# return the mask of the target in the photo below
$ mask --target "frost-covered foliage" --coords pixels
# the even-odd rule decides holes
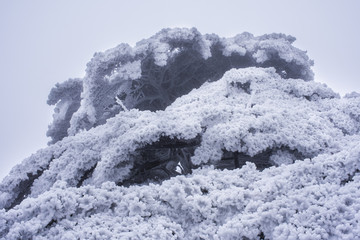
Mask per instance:
[[[165,29],[148,39],[138,42],[134,48],[125,43],[101,53],[96,53],[87,66],[86,75],[82,80],[84,88],[81,94],[81,103],[79,98],[74,99],[74,106],[80,105],[76,112],[63,110],[61,101],[56,108],[59,116],[68,115],[60,127],[57,120],[54,116],[54,124],[50,126],[48,135],[52,137],[52,143],[62,139],[65,133],[74,135],[81,130],[104,124],[108,118],[113,117],[124,108],[116,102],[116,98],[120,99],[127,109],[152,110],[163,110],[177,98],[201,86],[204,82],[218,80],[224,73],[232,68],[241,68],[253,66],[264,67],[272,66],[286,78],[300,78],[308,81],[314,77],[310,67],[312,63],[305,53],[291,45],[295,38],[281,34],[274,34],[255,37],[251,34],[247,33],[240,34],[232,38],[221,38],[214,34],[210,35],[202,35],[194,28],[192,29]],[[55,91],[68,91],[65,87],[56,86]],[[68,102],[65,96],[64,102]]]
[[[360,139],[357,135],[345,137],[339,146],[342,150],[335,153],[324,153],[310,160],[297,161],[293,164],[268,169],[261,172],[257,171],[254,165],[249,163],[240,169],[223,171],[206,168],[199,170],[188,176],[179,176],[166,181],[159,185],[152,184],[143,186],[119,187],[111,182],[103,183],[100,187],[86,186],[80,188],[68,187],[66,182],[60,181],[51,189],[35,198],[28,198],[20,205],[8,211],[1,210],[0,227],[1,234],[8,239],[26,239],[36,236],[36,239],[199,239],[261,239],[306,239],[358,239],[360,235],[359,225],[360,211],[360,179],[359,170],[360,148]]]
[[[68,135],[67,130],[70,126],[70,120],[74,112],[76,112],[80,106],[80,97],[82,90],[82,79],[70,79],[62,84],[57,83],[55,87],[51,91],[49,95],[47,103],[50,105],[56,105],[55,110],[54,108],[53,123],[49,127],[47,134],[53,140],[49,143],[54,143],[61,140]]]
[[[147,40],[140,42],[133,48],[123,45],[95,56],[88,66],[87,75],[82,81],[71,80],[56,87],[48,99],[59,108],[54,123],[64,127],[58,133],[52,132],[53,144],[31,156],[15,167],[0,185],[0,238],[11,239],[258,239],[360,239],[360,178],[360,94],[352,93],[343,98],[324,85],[311,80],[310,62],[305,53],[291,46],[294,38],[280,34],[255,37],[247,33],[228,39],[222,39],[215,35],[201,35],[194,29],[167,29]],[[157,106],[134,99],[131,85],[135,82],[141,85],[137,90],[144,91],[158,79],[168,82],[176,90],[172,99]],[[143,97],[164,99],[161,94],[169,94],[168,89],[159,88],[157,92]],[[111,106],[115,111],[105,116],[101,106]],[[180,175],[161,182],[156,179],[167,175]],[[188,89],[176,91],[182,79]],[[68,96],[61,90],[74,85]],[[200,71],[192,69],[197,63],[204,69]],[[77,129],[66,137],[64,130]]]

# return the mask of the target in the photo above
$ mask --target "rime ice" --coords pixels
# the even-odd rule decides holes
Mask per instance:
[[[33,238],[40,239],[204,239],[356,239],[360,237],[360,191],[359,167],[360,161],[360,94],[352,93],[343,98],[324,85],[313,81],[312,62],[304,52],[292,46],[293,37],[280,34],[274,34],[255,37],[247,32],[231,38],[222,38],[216,35],[202,35],[195,29],[165,29],[148,39],[141,41],[133,48],[125,44],[95,55],[87,66],[87,73],[84,79],[73,79],[57,85],[50,93],[48,103],[55,105],[54,121],[47,134],[52,137],[51,145],[31,156],[15,167],[0,185],[0,236],[5,239]],[[233,167],[229,168],[227,158],[236,160]],[[158,181],[165,173],[171,176]]]

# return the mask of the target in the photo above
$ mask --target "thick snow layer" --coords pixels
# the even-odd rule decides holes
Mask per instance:
[[[352,240],[358,233],[358,181],[357,177],[360,157],[359,132],[359,98],[339,98],[337,94],[319,83],[293,79],[282,79],[273,69],[248,68],[228,71],[221,80],[209,83],[178,99],[164,111],[153,112],[133,110],[122,112],[101,126],[65,139],[35,154],[13,169],[2,183],[1,203],[7,210],[2,210],[2,234],[10,239],[28,235],[49,238],[82,236],[86,238],[93,236],[129,238],[143,237],[156,238],[177,238],[217,237],[226,239],[238,236],[254,238],[263,232],[267,238],[280,239],[303,238],[322,239],[348,236]],[[229,171],[212,170],[207,168],[197,171],[190,176],[176,177],[159,185],[116,187],[113,182],[120,182],[126,178],[132,166],[130,155],[136,148],[158,140],[163,135],[188,139],[195,138],[199,133],[203,137],[191,160],[196,164],[220,161],[223,149],[254,155],[270,148],[287,149],[289,155],[295,149],[308,159],[258,172],[251,163],[240,169]],[[25,191],[18,186],[31,176],[36,177],[27,196],[23,196],[24,201],[14,202]],[[96,166],[92,174],[82,181],[86,171]],[[246,91],[235,83],[249,83]],[[288,156],[286,160],[292,163],[294,158]],[[277,151],[272,158],[279,156]],[[155,225],[162,229],[154,230]]]
[[[202,35],[193,30],[165,30],[132,48],[126,45],[96,55],[88,66],[88,76],[82,80],[70,80],[53,88],[49,98],[50,105],[57,103],[57,112],[52,130],[56,132],[56,125],[63,127],[50,146],[37,152],[15,167],[0,185],[0,239],[7,239],[360,239],[360,217],[360,94],[352,93],[343,98],[324,85],[305,78],[289,78],[289,73],[280,69],[277,61],[270,61],[272,67],[248,66],[224,71],[218,79],[211,79],[194,88],[188,93],[183,92],[163,110],[150,111],[129,107],[126,98],[116,93],[116,100],[125,106],[117,105],[118,113],[103,118],[103,122],[87,130],[79,128],[75,135],[67,136],[63,130],[72,124],[69,115],[92,111],[95,123],[100,109],[95,106],[102,97],[114,94],[93,86],[109,86],[106,82],[129,81],[144,74],[136,70],[145,62],[142,58],[125,60],[97,83],[96,75],[122,53],[131,56],[148,51],[155,55],[152,61],[157,65],[171,68],[171,59],[190,44],[192,49],[200,53],[201,58],[211,60],[214,50],[211,46],[220,44],[223,56],[233,56],[230,52],[243,57],[250,51],[258,63],[266,61],[275,52],[287,63],[295,62],[300,66],[310,66],[307,56],[291,47],[294,38],[280,34],[266,35],[255,38],[248,32],[229,39],[221,39],[215,35]],[[133,177],[140,157],[139,150],[157,144],[164,138],[170,141],[196,142],[194,153],[188,160],[196,167],[191,174],[176,176],[162,182],[149,181],[142,184],[124,184]],[[228,153],[241,154],[254,161],[262,154],[267,155],[268,167],[261,171],[250,161],[240,168],[220,170],[215,168]],[[168,48],[174,44],[180,49]],[[66,96],[66,89],[72,89]]]

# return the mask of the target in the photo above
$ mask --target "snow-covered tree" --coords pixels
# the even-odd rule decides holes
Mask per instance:
[[[64,136],[64,131],[73,136],[81,130],[104,124],[106,120],[118,114],[123,108],[116,103],[116,96],[120,99],[128,109],[150,110],[152,111],[163,110],[179,97],[202,85],[205,81],[212,81],[220,79],[225,72],[233,68],[242,68],[254,66],[261,67],[273,67],[285,78],[300,78],[306,80],[312,80],[313,74],[310,67],[313,63],[308,59],[307,54],[291,45],[295,38],[281,34],[274,34],[255,37],[251,34],[247,33],[240,34],[232,38],[221,38],[215,35],[202,35],[194,28],[192,29],[165,29],[148,39],[140,42],[133,48],[126,44],[122,44],[103,53],[96,53],[87,66],[86,75],[82,80],[84,88],[81,94],[81,106],[76,112],[72,111],[62,110],[61,106],[65,100],[61,101],[55,111],[60,111],[59,115],[67,115],[71,116],[69,123],[64,122],[62,127],[57,125],[56,117],[53,125],[49,126],[49,134],[55,142],[62,139],[56,136]],[[60,95],[61,91],[66,92],[68,88],[56,86],[55,91]],[[77,107],[78,97],[74,103]],[[48,99],[52,99],[51,93]]]
[[[360,94],[352,93],[342,98],[325,85],[313,81],[312,62],[305,53],[291,45],[295,38],[281,34],[273,34],[256,37],[246,32],[231,38],[221,38],[215,35],[202,35],[195,29],[165,29],[148,39],[141,41],[133,48],[125,44],[95,55],[87,66],[87,74],[82,80],[70,80],[55,87],[50,93],[49,104],[56,104],[54,122],[49,128],[48,135],[52,137],[52,144],[26,159],[14,168],[0,185],[0,236],[6,239],[213,239],[356,239],[360,237],[360,183],[359,179],[360,159]]]

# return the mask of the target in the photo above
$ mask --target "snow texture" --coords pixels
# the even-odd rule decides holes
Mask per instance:
[[[201,86],[204,82],[217,80],[221,78],[224,73],[232,68],[241,68],[254,66],[261,67],[273,67],[286,78],[300,78],[306,80],[312,80],[314,74],[310,68],[313,63],[304,52],[291,45],[295,38],[281,34],[274,34],[255,37],[248,33],[240,34],[232,38],[221,38],[214,34],[210,35],[202,35],[193,27],[192,29],[164,29],[151,38],[138,42],[135,47],[131,47],[127,44],[121,44],[102,53],[96,53],[87,66],[86,75],[82,80],[83,90],[79,99],[77,90],[71,102],[73,107],[67,109],[64,104],[69,102],[67,95],[68,88],[56,86],[55,91],[61,96],[54,99],[53,94],[49,95],[50,104],[54,104],[61,99],[55,110],[54,122],[49,128],[48,135],[52,137],[51,143],[55,143],[68,135],[75,135],[81,130],[104,124],[107,120],[124,109],[115,101],[116,95],[120,98],[127,109],[152,110],[150,111],[163,110],[173,102],[178,97],[188,93],[193,89]],[[66,119],[61,119],[62,115],[66,115]],[[58,121],[62,122],[61,127]]]
[[[103,53],[97,53],[88,65],[87,74],[83,80],[71,80],[57,85],[50,93],[49,104],[56,104],[53,124],[47,134],[53,138],[50,146],[37,152],[15,167],[0,185],[0,239],[7,239],[360,239],[360,93],[351,93],[342,98],[325,85],[313,81],[312,64],[305,53],[291,45],[295,38],[281,34],[266,35],[258,37],[245,33],[226,39],[213,35],[202,35],[195,29],[165,29],[149,39],[141,41],[133,48],[124,43]],[[193,153],[185,156],[194,168],[191,173],[172,177],[163,181],[148,181],[141,184],[124,184],[132,178],[140,161],[152,161],[139,155],[139,150],[158,145],[162,139],[172,142],[196,142]],[[251,161],[230,170],[219,167],[230,153]],[[265,156],[266,167],[259,167],[257,160]]]

